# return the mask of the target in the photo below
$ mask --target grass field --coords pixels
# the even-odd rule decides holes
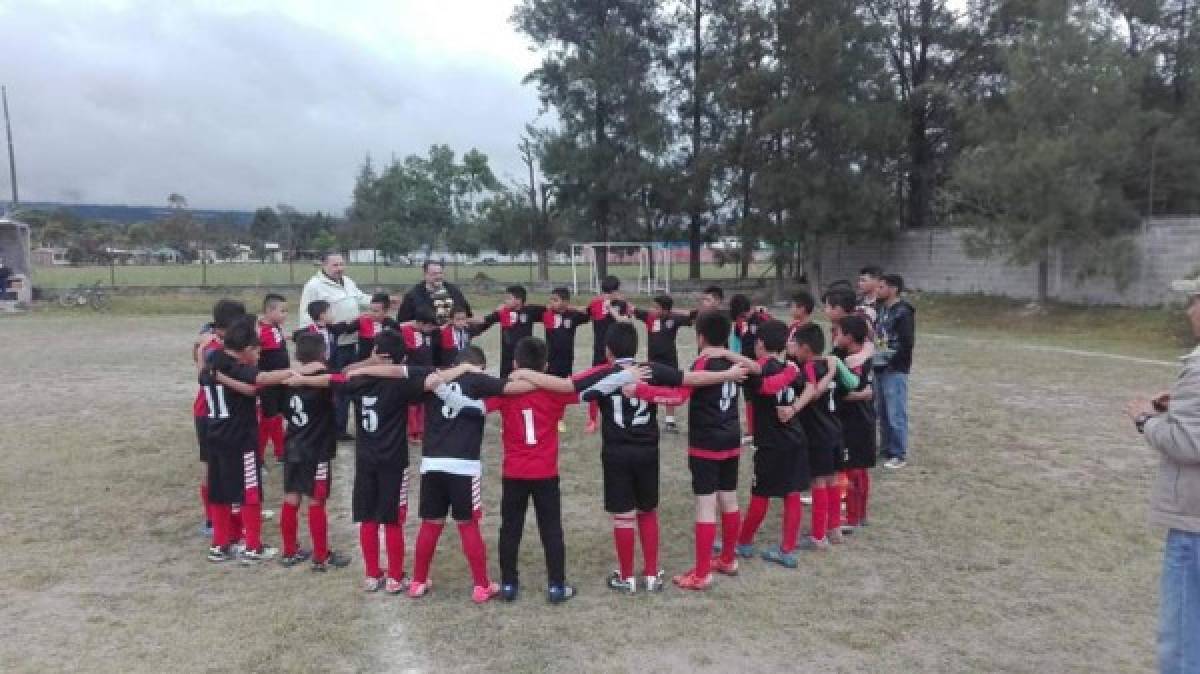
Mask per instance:
[[[615,597],[602,584],[613,563],[610,529],[601,510],[598,439],[581,433],[583,413],[572,410],[561,456],[569,574],[582,596],[562,607],[548,607],[535,591],[545,574],[531,515],[520,558],[527,592],[517,604],[470,605],[468,576],[453,528],[447,528],[434,567],[435,593],[423,601],[362,594],[355,533],[348,514],[351,446],[339,451],[330,526],[334,546],[356,557],[350,569],[317,577],[305,569],[215,567],[203,559],[190,405],[195,386],[186,353],[209,299],[123,299],[110,315],[52,310],[0,319],[6,354],[0,438],[0,540],[5,540],[9,571],[0,578],[0,661],[6,671],[452,671],[520,671],[1125,672],[1151,669],[1161,536],[1143,523],[1154,459],[1118,412],[1126,398],[1169,385],[1172,367],[1028,348],[1039,343],[1161,359],[1179,351],[1169,314],[1100,312],[1094,325],[1063,307],[1024,321],[1016,304],[970,299],[919,298],[919,348],[911,384],[912,463],[901,472],[875,471],[871,528],[829,554],[805,557],[795,572],[750,561],[739,576],[698,597],[669,588],[662,596]],[[691,563],[691,499],[682,438],[665,436],[662,481],[663,565],[677,573]],[[493,573],[498,511],[498,423],[492,420],[486,439],[485,531]],[[780,510],[774,507],[762,531],[763,542],[777,541]],[[268,501],[279,499],[280,470],[267,476]],[[495,331],[480,339],[492,358],[497,354]],[[691,331],[683,331],[680,354],[694,353]],[[410,516],[406,533],[410,559],[416,523]],[[749,485],[749,459],[743,462],[743,504]],[[276,522],[268,522],[265,538],[278,544]]]

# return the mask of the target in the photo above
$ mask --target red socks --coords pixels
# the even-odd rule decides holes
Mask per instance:
[[[285,501],[282,505],[280,519],[280,527],[282,543],[282,556],[289,557],[297,553],[298,545],[297,541],[298,521],[298,506]]]
[[[366,578],[377,578],[381,576],[379,564],[379,544],[378,523],[374,521],[364,521],[359,524],[359,533],[360,545],[363,556]]]
[[[244,528],[246,547],[250,550],[258,551],[262,548],[261,531],[261,504],[257,503],[246,503],[242,505],[242,520]]]
[[[314,561],[323,562],[328,558],[327,515],[323,502],[310,502],[308,510],[309,527],[313,546],[312,553]]]
[[[593,400],[589,402],[588,411],[588,415],[589,421],[594,423],[597,422],[599,414],[598,402]]]
[[[213,530],[212,545],[215,547],[224,547],[228,545],[232,542],[232,506],[228,504],[209,504],[209,514],[212,519]]]
[[[638,512],[637,517],[637,524],[642,548],[644,565],[643,574],[649,576],[658,574],[659,570],[658,562],[659,542],[659,524],[657,510],[648,512]]]
[[[803,516],[803,508],[799,492],[791,492],[784,498],[783,528],[780,548],[783,553],[790,553],[795,550]]]
[[[821,540],[825,538],[828,519],[828,505],[829,497],[833,490],[824,486],[818,487],[814,486],[811,490],[811,499],[812,497],[810,535],[815,540]]]
[[[209,489],[207,484],[202,484],[200,487],[200,496],[204,513],[205,523],[212,524],[212,515],[210,511],[208,499]]]
[[[403,527],[402,523],[383,524],[388,566],[388,577],[393,580],[400,581],[404,575],[403,567],[404,563],[404,546]]]
[[[746,516],[742,523],[741,530],[739,536],[739,543],[743,545],[748,545],[753,543],[757,530],[761,525],[767,513],[769,503],[767,497],[757,496],[752,496]]]
[[[229,534],[228,542],[232,543],[241,540],[244,536],[244,531],[241,506],[236,504],[229,506],[230,512],[230,526],[228,530]]]
[[[426,583],[429,578],[429,571],[434,554],[436,550],[438,540],[444,527],[444,522],[423,520],[418,533],[415,551],[413,582]]]
[[[722,550],[721,559],[726,563],[730,563],[734,561],[735,557],[735,546],[737,545],[741,522],[740,512],[735,510],[731,512],[722,513],[721,517],[722,529]]]
[[[632,578],[633,574],[633,562],[635,539],[635,518],[624,515],[618,515],[614,518],[614,540],[618,562],[618,569],[622,579]]]
[[[413,440],[419,440],[423,437],[424,421],[424,404],[415,404],[408,407],[408,428],[407,430],[409,438]]]
[[[746,427],[744,431],[745,435],[753,435],[754,429],[754,409],[751,403],[748,400],[745,405],[746,423]]]
[[[827,531],[839,531],[841,526],[842,497],[840,487],[833,486],[826,489],[826,504],[828,512],[827,523]]]
[[[704,578],[711,572],[712,548],[716,533],[716,522],[695,522],[695,567],[694,572],[697,577]]]
[[[487,568],[486,557],[486,548],[480,532],[478,521],[473,519],[467,522],[459,522],[458,527],[462,548],[470,569],[473,578],[473,582],[476,587],[486,587],[490,585]]]

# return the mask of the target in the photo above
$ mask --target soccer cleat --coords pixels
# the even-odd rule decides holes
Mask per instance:
[[[757,553],[756,545],[751,544],[739,544],[735,546],[735,552],[737,556],[747,559],[755,557]]]
[[[339,569],[348,566],[351,560],[349,556],[343,555],[330,549],[324,561],[313,560],[312,569],[315,572],[324,572],[331,568]]]
[[[563,603],[573,598],[576,594],[576,589],[573,585],[549,585],[547,592],[547,599],[549,603],[554,604]]]
[[[613,571],[607,579],[607,585],[610,589],[627,594],[632,595],[636,593],[636,579],[632,577],[625,579],[621,578],[619,571]]]
[[[679,428],[675,420],[667,420],[664,427],[664,431],[668,433],[679,434]]]
[[[289,568],[304,562],[310,558],[311,554],[309,551],[298,549],[297,552],[291,555],[284,555],[279,558],[280,565]]]
[[[409,584],[407,593],[409,597],[414,599],[423,597],[428,594],[431,588],[431,582],[427,580],[424,582],[412,582]]]
[[[218,563],[227,561],[233,558],[232,551],[227,547],[223,548],[219,546],[212,546],[208,548],[207,557],[208,561]]]
[[[710,563],[713,570],[727,576],[737,576],[739,573],[739,564],[736,558],[727,563],[719,556],[713,558]]]
[[[673,577],[673,583],[681,589],[697,591],[703,591],[708,589],[713,585],[714,579],[712,574],[710,573],[703,577],[696,575],[695,571],[691,570],[681,575]]]
[[[586,425],[585,430],[586,434],[592,434],[596,433],[598,428],[596,420],[589,420]]]
[[[905,459],[897,458],[893,457],[884,463],[884,467],[890,469],[897,469],[905,467],[907,463]]]
[[[665,586],[664,578],[665,572],[660,569],[657,574],[644,576],[645,589],[648,593],[653,592],[657,593],[662,592]]]
[[[493,582],[486,586],[477,586],[473,587],[472,596],[472,601],[477,604],[481,604],[485,603],[500,593],[500,588],[499,584]]]
[[[827,539],[830,544],[838,545],[846,543],[840,526],[836,528],[833,528],[827,531]]]
[[[274,558],[278,552],[275,548],[264,545],[256,550],[247,548],[242,551],[239,556],[239,561],[244,565],[250,566]]]
[[[402,575],[400,579],[387,578],[385,584],[384,590],[387,594],[396,595],[403,593],[406,590],[410,589],[410,581],[406,575]]]
[[[761,556],[764,561],[775,563],[790,569],[795,569],[798,565],[798,561],[794,553],[785,553],[778,547],[774,547],[763,551]]]
[[[502,599],[507,602],[511,602],[517,600],[519,588],[517,583],[506,583],[502,585],[500,590]]]
[[[370,593],[376,592],[383,588],[385,581],[384,577],[380,576],[381,577],[367,577],[364,579],[363,586],[364,591]]]
[[[823,538],[819,540],[814,539],[810,536],[806,536],[799,542],[798,549],[809,551],[826,551],[830,549],[830,544],[827,539]]]

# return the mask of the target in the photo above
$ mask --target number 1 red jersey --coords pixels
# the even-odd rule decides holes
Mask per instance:
[[[502,419],[502,439],[503,449],[502,474],[504,478],[531,479],[546,479],[558,476],[559,437],[557,425],[563,416],[566,406],[579,402],[578,393],[563,394],[542,390],[536,390],[522,395],[490,397],[486,401],[487,412],[499,411]]]

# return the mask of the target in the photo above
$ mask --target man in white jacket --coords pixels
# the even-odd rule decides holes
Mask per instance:
[[[299,309],[301,328],[305,328],[313,322],[307,309],[312,301],[323,300],[329,303],[334,322],[353,322],[357,320],[362,310],[370,305],[370,295],[363,293],[351,278],[344,275],[345,263],[343,256],[337,253],[324,253],[321,259],[321,267],[306,283],[302,292]],[[352,363],[356,354],[357,338],[353,333],[339,336],[336,350],[331,355],[331,367],[341,369]],[[349,439],[347,427],[349,399],[339,395],[336,399],[335,425],[341,441]]]

